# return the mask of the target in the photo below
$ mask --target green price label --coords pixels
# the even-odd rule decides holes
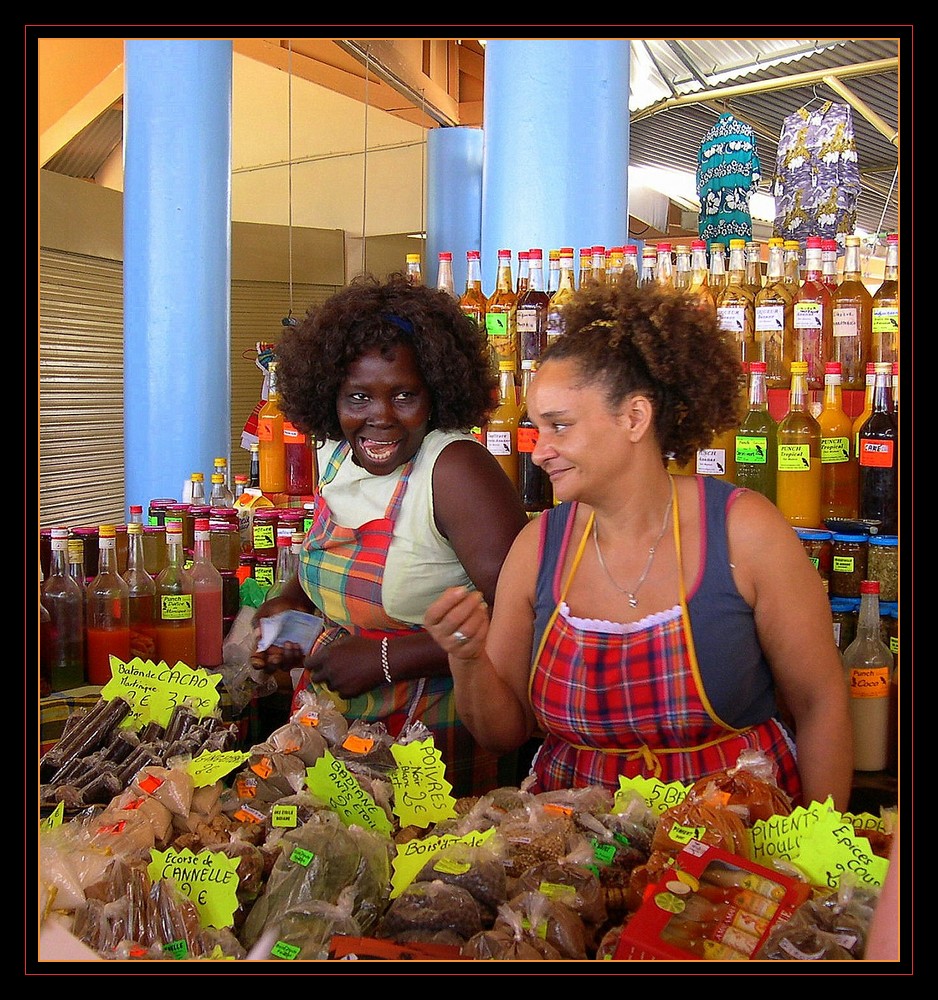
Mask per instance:
[[[767,464],[767,440],[765,436],[736,436],[736,463]]]
[[[849,438],[845,437],[821,438],[821,464],[842,463],[849,461],[850,456],[849,443]]]
[[[809,472],[811,465],[810,446],[807,442],[802,444],[779,444],[778,449],[778,470],[788,472]]]

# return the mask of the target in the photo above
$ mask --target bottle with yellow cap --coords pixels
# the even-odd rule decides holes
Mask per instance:
[[[793,361],[791,365],[791,381],[788,411],[779,423],[777,431],[778,455],[776,482],[776,504],[780,511],[793,527],[810,528],[821,528],[821,427],[809,409],[808,366],[805,361]]]
[[[405,268],[405,276],[408,282],[413,285],[422,285],[423,283],[421,260],[421,255],[418,253],[409,253],[406,255]]]
[[[484,434],[485,444],[490,453],[494,456],[513,484],[517,489],[519,482],[519,473],[517,435],[519,419],[521,415],[514,378],[514,362],[502,359],[499,364],[498,403],[487,421]]]

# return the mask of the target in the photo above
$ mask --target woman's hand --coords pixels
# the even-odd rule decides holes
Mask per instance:
[[[288,672],[293,668],[302,665],[304,657],[308,651],[295,643],[286,642],[281,645],[272,645],[261,651],[255,649],[251,657],[251,665],[256,669],[271,673],[282,671]],[[252,619],[252,625],[255,637],[255,646],[261,635],[260,623],[262,619],[290,610],[309,612],[311,607],[307,598],[290,595],[280,595],[265,602],[258,607]]]
[[[313,682],[326,684],[330,689],[345,698],[355,697],[387,683],[383,672],[380,640],[347,635],[336,639],[322,646],[312,655],[306,659],[306,666]]]
[[[424,617],[424,626],[443,650],[456,660],[472,660],[483,652],[489,625],[488,606],[480,592],[462,587],[450,587],[428,609]]]

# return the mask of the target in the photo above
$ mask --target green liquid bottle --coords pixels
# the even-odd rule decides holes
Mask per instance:
[[[748,410],[736,433],[735,440],[736,484],[762,494],[775,504],[776,500],[777,466],[777,424],[767,409],[766,362],[751,362],[750,367]]]

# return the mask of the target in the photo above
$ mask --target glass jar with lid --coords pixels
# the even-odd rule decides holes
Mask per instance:
[[[868,559],[868,579],[875,580],[880,583],[881,605],[898,601],[898,535],[874,535],[869,538]]]
[[[859,598],[843,598],[831,597],[830,603],[833,622],[834,640],[841,654],[856,637],[860,601]]]
[[[832,597],[841,597],[860,598],[860,583],[867,578],[867,568],[869,541],[869,536],[865,534],[851,534],[835,532],[832,537],[832,560],[829,593]]]
[[[818,571],[824,585],[825,592],[829,590],[833,551],[833,532],[821,529],[796,528],[796,533],[810,560]]]

